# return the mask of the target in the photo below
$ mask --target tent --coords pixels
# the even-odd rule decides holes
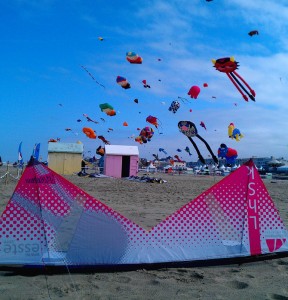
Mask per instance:
[[[148,231],[133,222],[88,194],[43,164],[30,161],[16,187],[0,219],[0,265],[33,267],[50,266],[92,267],[163,264],[257,256],[263,254],[288,252],[288,232],[267,190],[258,173],[252,159],[172,214]]]
[[[151,161],[148,167],[147,165],[146,171],[148,172],[155,173],[157,170],[155,166],[154,166],[152,162]]]

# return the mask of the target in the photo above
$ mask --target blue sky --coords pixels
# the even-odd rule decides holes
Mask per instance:
[[[288,76],[288,41],[287,26],[288,4],[286,0],[215,0],[208,2],[204,0],[152,1],[132,1],[56,0],[1,0],[0,5],[1,31],[1,91],[0,95],[1,113],[0,133],[1,137],[0,152],[3,161],[17,161],[18,144],[22,141],[23,158],[28,161],[35,143],[41,143],[40,155],[47,160],[48,140],[58,138],[67,143],[81,141],[84,145],[85,154],[93,156],[97,147],[105,144],[99,139],[93,140],[86,137],[81,131],[84,126],[93,128],[98,135],[102,135],[113,144],[139,146],[140,156],[152,159],[152,154],[163,148],[172,156],[177,154],[185,160],[197,161],[197,154],[187,138],[178,131],[177,124],[179,120],[189,120],[195,123],[201,136],[208,142],[215,154],[221,142],[237,150],[239,159],[255,156],[273,156],[287,158],[288,142],[286,133],[288,104],[287,98]],[[244,100],[225,74],[214,70],[211,59],[233,56],[239,63],[239,73],[256,92],[256,102]],[[151,125],[145,121],[148,115],[156,116],[162,124],[148,144],[140,145],[133,140],[140,133],[136,129]],[[239,143],[228,138],[227,127],[232,121],[244,136]],[[126,61],[126,51],[134,51],[144,59],[142,65],[133,65]],[[99,104],[107,102],[117,111],[116,116],[110,117],[100,111]],[[175,115],[168,110],[172,101],[180,97],[187,98]],[[126,77],[131,85],[130,89],[124,90],[115,82],[118,75]],[[197,85],[202,89],[197,99],[190,99],[187,93],[192,85]],[[201,141],[194,138],[204,157],[208,157],[208,152]],[[103,87],[98,85],[80,66],[85,66]],[[177,148],[184,149],[187,145],[192,150],[191,158],[184,150],[178,154]],[[252,30],[258,30],[260,34],[251,37],[247,34]],[[87,122],[83,113],[100,123]],[[151,88],[146,90],[141,82],[146,79]],[[207,130],[198,125],[202,121],[206,124]],[[135,97],[140,100],[137,105],[134,101]],[[202,83],[209,83],[205,89]],[[128,126],[124,127],[122,122],[127,122]],[[69,127],[73,131],[64,131]]]

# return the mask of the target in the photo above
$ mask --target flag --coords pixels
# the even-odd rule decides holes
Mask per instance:
[[[33,149],[32,156],[34,158],[38,161],[39,161],[40,147],[40,143],[36,143],[38,144],[35,144]]]
[[[20,142],[18,149],[18,163],[19,165],[23,165],[23,158],[21,149],[22,147],[22,142]]]

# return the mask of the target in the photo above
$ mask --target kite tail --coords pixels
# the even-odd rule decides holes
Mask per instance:
[[[188,137],[188,138],[192,144],[196,151],[199,159],[204,165],[205,163],[205,161],[198,148],[196,144],[191,137]]]
[[[246,102],[247,100],[248,102],[248,97],[245,95],[237,84],[236,80],[233,79],[236,79],[235,76],[232,76],[232,73],[226,73],[228,77],[240,93]]]
[[[249,93],[246,89],[233,73],[230,73],[231,76],[235,81],[249,97],[251,100],[255,101],[255,99],[253,95]],[[255,94],[255,93],[253,90],[254,94]]]
[[[196,136],[203,142],[208,150],[212,157],[214,162],[217,164],[219,163],[218,159],[214,154],[208,143],[207,144],[206,140],[204,140],[201,136],[197,134]]]
[[[159,135],[160,133],[159,128],[158,127],[162,128],[161,129],[161,133],[163,130],[162,123],[157,117],[158,122],[158,126],[159,125],[157,128]]]
[[[256,95],[256,93],[255,92],[243,78],[244,77],[241,77],[235,70],[234,73],[241,81],[242,79],[242,81],[246,86],[249,90],[250,92],[253,96],[254,98]]]

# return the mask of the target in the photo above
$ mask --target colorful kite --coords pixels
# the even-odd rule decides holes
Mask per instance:
[[[148,85],[146,80],[142,80],[143,86],[145,88],[151,88],[150,85]]]
[[[169,108],[168,109],[168,110],[173,112],[175,114],[180,107],[180,103],[176,100],[172,101],[172,102]]]
[[[237,141],[240,141],[241,138],[244,137],[241,133],[239,129],[237,128],[235,128],[234,123],[230,123],[230,125],[228,127],[228,134],[229,138],[234,139]]]
[[[201,90],[200,91],[200,87],[196,86],[192,86],[189,91],[188,94],[188,96],[189,94],[191,98],[197,99],[198,96]]]
[[[131,87],[129,82],[128,82],[126,78],[119,76],[117,76],[116,80],[117,84],[119,84],[122,88],[127,89],[129,89]]]
[[[207,129],[205,123],[202,121],[200,122],[200,126],[204,128],[206,131]]]
[[[104,112],[109,116],[114,116],[116,115],[116,111],[114,109],[111,105],[107,103],[102,103],[104,104],[100,104],[99,106],[102,112]]]
[[[85,126],[82,130],[85,135],[89,138],[93,139],[97,139],[95,138],[97,137],[94,130],[90,128],[86,127]]]
[[[238,156],[238,154],[236,150],[231,148],[229,148],[225,145],[227,144],[221,144],[218,150],[218,157],[223,159],[224,157],[226,160],[227,167],[228,166],[233,166],[231,165],[235,164],[236,159]]]
[[[110,145],[110,142],[107,140],[106,140],[104,136],[100,135],[99,137],[98,135],[98,139],[100,139],[104,144],[109,145]]]
[[[134,52],[128,52],[127,51],[126,56],[127,61],[131,63],[132,64],[142,64],[143,60],[142,57],[141,57],[137,54]]]
[[[178,162],[182,162],[182,161],[179,157],[178,155],[174,155],[174,159],[175,157]]]
[[[150,115],[146,118],[146,122],[147,122],[153,125],[157,128],[158,128],[159,124],[159,119],[156,117]]]
[[[196,126],[193,122],[189,121],[181,121],[178,123],[178,127],[180,131],[181,132],[186,136],[187,136],[190,141],[195,149],[198,155],[200,161],[204,164],[205,164],[205,161],[198,148],[196,144],[193,140],[192,137],[196,137],[200,139],[205,145],[207,149],[211,155],[215,163],[218,164],[218,159],[214,154],[209,145],[198,133]]]
[[[251,89],[251,88],[248,84],[235,70],[238,69],[238,62],[235,61],[234,57],[225,57],[227,58],[222,58],[215,60],[213,59],[212,61],[217,71],[225,73],[237,89],[245,100],[245,101],[249,101],[248,100],[247,94],[251,100],[255,101],[255,97],[256,95],[255,91]],[[243,84],[247,87],[249,91],[243,86]],[[244,94],[245,91],[247,95]]]
[[[151,141],[151,137],[152,138],[154,134],[154,130],[150,127],[147,126],[143,128],[140,132],[139,136],[135,138],[135,141],[139,142],[140,144],[147,143],[149,141]]]

